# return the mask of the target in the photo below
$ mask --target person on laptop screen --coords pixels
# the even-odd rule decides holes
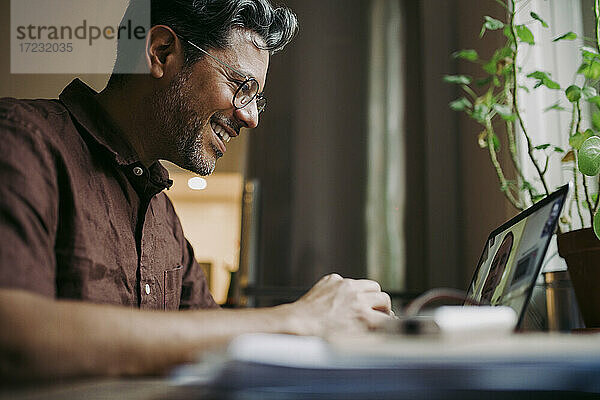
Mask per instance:
[[[219,158],[227,152],[226,144],[240,134],[242,128],[255,128],[266,103],[263,93],[270,55],[282,49],[297,32],[296,16],[287,8],[275,8],[266,0],[151,0],[151,27],[143,41],[143,50],[132,63],[144,67],[146,74],[113,74],[103,92],[97,93],[78,80],[73,81],[56,100],[0,99],[0,179],[0,327],[0,374],[5,377],[147,374],[161,373],[176,364],[194,360],[196,354],[246,332],[272,332],[312,335],[374,327],[391,318],[390,298],[375,281],[346,279],[334,274],[323,278],[299,301],[268,309],[219,310],[207,288],[207,284],[170,201],[162,191],[172,184],[158,160],[162,158],[201,175],[211,175]],[[116,65],[126,64],[130,55],[120,42]],[[125,17],[135,10],[139,0],[132,0]]]
[[[519,316],[519,323],[522,320],[526,306],[530,298],[533,286],[538,275],[553,232],[557,226],[558,218],[568,192],[568,186],[564,186],[537,204],[526,210],[491,233],[482,254],[469,289],[467,302],[495,305],[504,305],[513,308]]]

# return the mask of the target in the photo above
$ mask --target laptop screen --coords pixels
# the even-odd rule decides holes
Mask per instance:
[[[491,233],[482,253],[467,295],[469,300],[486,304],[508,306],[514,309],[519,317],[519,325],[523,317],[524,312],[542,265],[551,237],[555,230],[568,190],[568,185],[562,187],[557,191],[515,217]]]

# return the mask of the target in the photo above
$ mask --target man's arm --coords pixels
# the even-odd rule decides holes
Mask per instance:
[[[357,330],[377,326],[389,318],[390,300],[388,295],[380,291],[379,285],[373,281],[344,279],[334,274],[321,279],[308,293],[297,302],[266,309],[183,311],[175,312],[144,311],[119,307],[51,299],[20,290],[0,289],[0,375],[4,378],[47,378],[63,376],[147,375],[164,373],[172,366],[193,360],[200,352],[221,346],[239,333],[262,332],[321,335],[340,330]]]

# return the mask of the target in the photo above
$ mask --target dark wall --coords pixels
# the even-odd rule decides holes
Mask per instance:
[[[262,186],[262,213],[260,243],[260,284],[270,286],[305,287],[315,282],[321,275],[334,271],[353,277],[364,277],[366,273],[364,209],[366,196],[367,97],[370,0],[333,0],[321,1],[289,0],[285,2],[298,13],[301,26],[299,37],[284,52],[273,56],[266,91],[271,101],[258,129],[251,134],[248,178],[258,178]],[[474,48],[486,55],[497,43],[477,39],[484,15],[497,15],[502,11],[494,0],[471,1],[467,0],[388,0],[400,2],[403,6],[404,26],[401,39],[405,47],[406,153],[408,193],[405,230],[407,239],[407,291],[418,291],[437,286],[465,287],[471,275],[487,233],[511,213],[499,192],[496,178],[485,152],[477,146],[479,127],[448,109],[448,103],[459,95],[455,88],[442,82],[443,75],[473,71],[469,65],[457,64],[449,55],[458,48]]]
[[[368,29],[369,2],[361,0],[312,1],[290,0],[285,3],[297,13],[301,26],[298,37],[284,52],[273,57],[265,93],[273,99],[258,128],[251,136],[248,177],[258,177],[263,188],[261,248],[264,285],[309,286],[321,275],[335,271],[354,277],[365,277],[365,245],[364,210],[366,181],[366,120]]]

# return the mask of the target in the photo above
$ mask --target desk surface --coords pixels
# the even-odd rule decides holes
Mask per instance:
[[[111,399],[137,400],[158,399],[334,399],[479,399],[517,399],[600,398],[600,335],[523,335],[517,335],[479,342],[459,340],[458,344],[451,341],[421,340],[394,336],[386,338],[370,335],[365,338],[346,338],[331,342],[324,342],[318,338],[282,337],[256,337],[242,338],[240,350],[235,353],[233,344],[223,361],[207,363],[218,372],[212,380],[185,381],[185,367],[176,378],[99,379],[55,382],[35,386],[23,385],[0,389],[0,400]],[[202,377],[190,365],[187,376]],[[573,390],[585,390],[592,393],[574,393]],[[547,391],[551,386],[557,391]]]
[[[0,390],[0,400],[111,400],[115,399],[124,400],[158,400],[166,399],[173,400],[194,399],[211,400],[216,399],[247,400],[276,400],[320,399],[327,400],[342,399],[346,400],[361,399],[395,399],[462,400],[509,400],[589,399],[597,399],[598,395],[592,394],[565,392],[550,392],[546,391],[532,392],[510,391],[505,392],[483,391],[452,391],[434,390],[425,392],[419,391],[409,391],[402,393],[390,393],[348,394],[336,396],[331,394],[301,393],[275,393],[263,390],[251,390],[232,392],[210,390],[209,388],[173,386],[167,379],[145,378],[133,379],[91,380],[56,383],[35,387],[24,387]]]

